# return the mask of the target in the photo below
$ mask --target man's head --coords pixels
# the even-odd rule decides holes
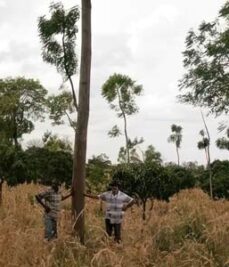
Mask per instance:
[[[116,181],[112,181],[109,186],[111,189],[113,195],[116,195],[118,193],[119,189],[119,183]]]
[[[53,181],[51,186],[55,193],[56,191],[56,194],[59,190],[59,183],[57,181]]]

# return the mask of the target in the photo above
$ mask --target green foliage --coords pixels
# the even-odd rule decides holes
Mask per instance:
[[[68,187],[71,183],[72,173],[72,157],[71,153],[63,151],[55,151],[44,148],[31,147],[24,152],[26,156],[27,175],[26,173],[27,182],[34,181],[34,182],[38,181],[44,184],[50,184],[52,180],[56,180],[61,183],[65,183]]]
[[[108,136],[111,137],[117,137],[122,134],[120,130],[116,124],[114,127],[113,125],[113,128],[108,132]]]
[[[138,110],[137,106],[135,102],[135,97],[141,94],[142,90],[143,90],[141,85],[136,85],[135,81],[131,80],[131,78],[125,75],[117,74],[113,74],[113,75],[109,77],[102,87],[102,94],[103,96],[110,104],[111,109],[114,109],[117,113],[118,117],[122,117],[125,115],[123,114],[130,115],[135,114]],[[116,100],[119,103],[115,103]]]
[[[154,162],[160,164],[162,161],[161,157],[161,153],[156,151],[155,147],[153,145],[149,145],[146,150],[144,154],[144,162],[147,163],[152,163]]]
[[[44,148],[49,150],[50,151],[60,151],[67,152],[71,154],[72,154],[72,148],[70,143],[67,139],[65,140],[58,138],[58,136],[56,135],[52,135],[51,132],[46,132],[43,138]]]
[[[178,126],[174,124],[170,126],[172,127],[171,128],[172,134],[169,136],[168,141],[169,142],[175,143],[176,147],[179,148],[180,148],[181,143],[182,139],[182,127],[180,126]]]
[[[39,18],[38,28],[40,37],[43,45],[42,50],[42,54],[44,61],[56,66],[57,70],[68,79],[76,73],[77,65],[78,64],[76,55],[75,50],[75,45],[76,35],[78,31],[76,24],[79,19],[79,10],[77,6],[72,7],[69,11],[64,10],[63,4],[61,2],[57,3],[50,4],[51,19],[47,19],[45,15]]]
[[[226,161],[221,161],[217,160],[213,162],[212,161],[211,167],[212,171],[213,191],[213,196],[216,198],[224,198],[229,199],[229,181],[228,177],[229,169],[229,161],[225,160]],[[204,170],[199,177],[199,184],[202,189],[206,192],[209,193],[208,174],[207,170]]]
[[[100,192],[106,189],[106,185],[109,179],[109,175],[111,168],[111,162],[107,156],[106,154],[101,154],[97,156],[92,156],[92,158],[88,160],[87,169],[87,177],[88,185],[92,191]]]
[[[102,89],[102,96],[107,100],[110,105],[110,107],[116,111],[117,116],[123,118],[124,122],[124,131],[126,144],[125,148],[121,146],[119,154],[118,161],[122,162],[124,161],[130,164],[130,157],[131,149],[140,142],[136,139],[132,141],[128,136],[127,131],[127,117],[134,114],[138,112],[138,108],[135,102],[136,96],[140,95],[143,89],[141,85],[136,85],[135,81],[131,80],[131,78],[125,75],[119,74],[114,74],[109,77],[107,81],[103,84]],[[107,133],[111,137],[116,137],[122,133],[116,125]],[[134,154],[134,151],[131,152]]]
[[[168,201],[171,196],[176,193],[183,189],[192,188],[195,184],[195,179],[191,172],[185,168],[174,165],[164,167],[159,164],[155,162],[149,162],[147,163],[138,163],[127,165],[126,164],[117,166],[113,171],[112,180],[118,181],[122,190],[128,194],[135,197],[141,201],[143,210],[143,219],[147,218],[146,217],[146,204],[148,199],[157,199],[164,200]]]
[[[18,145],[18,139],[22,137],[22,135],[26,133],[30,133],[34,128],[33,120],[34,121],[38,119],[43,119],[44,113],[45,101],[45,97],[47,92],[39,82],[39,81],[31,79],[26,79],[22,77],[12,79],[14,78],[0,79],[0,135],[9,141],[15,143],[13,144]]]
[[[74,105],[72,95],[70,92],[64,91],[60,94],[55,96],[56,95],[49,96],[47,101],[47,105],[49,109],[50,113],[49,117],[53,122],[54,125],[59,125],[64,123],[63,117],[66,115],[69,121],[71,128],[72,126],[75,130],[76,128],[76,122],[72,120],[69,114],[68,115],[68,111],[70,114],[74,112]]]
[[[71,94],[65,91],[57,96],[50,96],[47,102],[50,112],[50,117],[56,125],[63,124],[64,122],[62,117],[66,115],[72,128],[76,131],[76,122],[72,120],[69,114],[75,111],[78,111],[77,99],[72,78],[73,75],[77,72],[78,62],[75,50],[76,42],[76,35],[78,31],[77,23],[79,19],[79,9],[76,5],[68,10],[64,9],[63,5],[60,1],[59,3],[54,3],[50,5],[50,10],[51,16],[48,20],[45,15],[39,18],[38,29],[42,44],[42,52],[43,60],[55,66],[57,70],[63,77],[65,81],[69,81],[71,88]]]
[[[229,150],[229,127],[226,131],[226,137],[219,138],[216,142],[217,147],[220,149],[222,149]]]
[[[223,113],[227,114],[229,110],[228,66],[229,62],[228,60],[229,46],[229,30],[228,26],[229,18],[229,3],[228,0],[219,12],[218,18],[214,21],[210,23],[204,22],[199,26],[198,33],[191,30],[189,32],[186,39],[186,49],[183,53],[184,57],[184,66],[187,71],[180,83],[180,89],[182,90],[187,89],[184,93],[179,96],[180,102],[188,103],[197,106],[209,108],[210,112],[219,115]]]
[[[182,138],[182,127],[180,126],[178,126],[174,124],[170,126],[172,127],[171,128],[172,134],[169,136],[168,141],[169,142],[174,143],[176,147],[177,156],[178,160],[178,165],[180,164],[179,149],[181,144]]]
[[[192,172],[187,168],[173,164],[171,164],[164,167],[165,176],[169,177],[167,181],[168,182],[164,184],[164,188],[163,199],[169,200],[169,197],[183,189],[193,188],[196,184],[196,179]]]
[[[205,151],[207,160],[208,162],[208,155],[207,148],[209,147],[210,143],[209,138],[205,137],[205,131],[203,130],[201,130],[199,134],[201,135],[202,139],[201,141],[198,141],[197,145],[198,149],[201,149],[199,150],[204,149]]]

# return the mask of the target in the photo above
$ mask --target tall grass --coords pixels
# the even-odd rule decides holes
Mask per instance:
[[[132,267],[142,266],[175,267],[181,266],[192,267],[204,266],[215,267],[229,267],[229,201],[211,201],[208,196],[198,189],[182,191],[171,199],[169,203],[155,201],[153,209],[148,211],[146,222],[141,221],[141,210],[137,207],[127,211],[123,225],[123,245],[117,245],[104,233],[103,215],[99,209],[99,202],[87,199],[85,212],[86,220],[86,241],[84,247],[72,235],[72,226],[70,201],[64,202],[59,222],[59,239],[48,243],[43,240],[43,231],[42,210],[34,200],[34,195],[43,188],[36,185],[29,185],[22,185],[12,188],[4,186],[3,191],[3,204],[0,210],[0,266],[6,267],[11,266],[29,267],[34,266],[70,267],[77,266],[84,267],[88,266],[97,267],[119,267],[123,266]]]

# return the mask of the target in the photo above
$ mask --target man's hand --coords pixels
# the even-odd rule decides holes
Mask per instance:
[[[48,213],[51,211],[50,207],[46,206],[45,208],[45,212]]]
[[[127,204],[123,204],[122,211],[126,211],[128,207],[128,205]]]

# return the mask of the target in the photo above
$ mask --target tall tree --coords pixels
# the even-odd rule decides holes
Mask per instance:
[[[177,158],[178,162],[178,167],[180,164],[180,160],[179,149],[181,144],[182,138],[182,127],[180,126],[176,126],[178,125],[173,124],[171,127],[172,134],[169,136],[168,141],[169,142],[174,143],[176,147]]]
[[[184,58],[183,62],[184,66],[187,71],[180,82],[180,88],[183,92],[179,97],[182,102],[202,107],[206,107],[214,114],[219,115],[223,113],[226,114],[229,112],[229,74],[228,70],[229,62],[229,40],[228,36],[229,28],[229,0],[225,4],[220,10],[217,18],[212,22],[203,22],[199,27],[198,31],[189,30],[186,40],[186,50],[183,52]]]
[[[66,90],[57,96],[53,95],[48,98],[48,105],[50,109],[50,117],[54,122],[55,124],[59,124],[63,123],[62,118],[65,114],[74,130],[76,129],[76,122],[71,118],[69,114],[78,111],[78,106],[77,99],[73,81],[73,76],[77,72],[78,62],[75,50],[76,42],[76,35],[78,31],[77,23],[79,19],[79,9],[76,5],[68,10],[65,10],[62,2],[50,4],[50,10],[51,16],[48,20],[45,15],[39,18],[38,29],[42,44],[42,56],[44,61],[55,66],[57,70],[62,76],[64,82],[68,81],[71,88],[71,95]]]
[[[89,114],[90,94],[90,83],[91,61],[91,0],[81,0],[82,20],[82,32],[81,55],[80,71],[79,92],[79,102],[77,122],[77,126],[75,136],[74,156],[73,171],[73,179],[72,183],[73,187],[73,201],[72,201],[75,218],[75,222],[74,227],[78,236],[79,236],[81,242],[84,243],[84,202],[85,180],[86,169],[85,167],[86,161],[87,139],[87,131]]]
[[[103,97],[107,100],[110,105],[111,109],[113,109],[117,112],[117,116],[123,118],[124,126],[125,144],[126,142],[125,149],[121,147],[122,151],[126,154],[126,162],[130,164],[130,150],[133,146],[133,142],[131,142],[127,132],[127,117],[134,114],[138,112],[138,108],[135,102],[135,97],[141,94],[143,89],[141,85],[137,85],[135,81],[134,81],[129,77],[125,75],[119,74],[114,74],[109,77],[107,81],[103,84],[102,89],[102,93]],[[109,133],[110,137],[115,137],[121,134],[121,132],[117,126],[115,125]]]
[[[23,134],[30,133],[34,128],[34,121],[39,119],[43,119],[45,106],[45,97],[47,93],[46,89],[41,85],[39,81],[31,79],[26,79],[23,77],[14,78],[0,79],[0,133],[3,137],[11,142],[16,146],[19,146],[19,142],[18,139],[22,137]]]

